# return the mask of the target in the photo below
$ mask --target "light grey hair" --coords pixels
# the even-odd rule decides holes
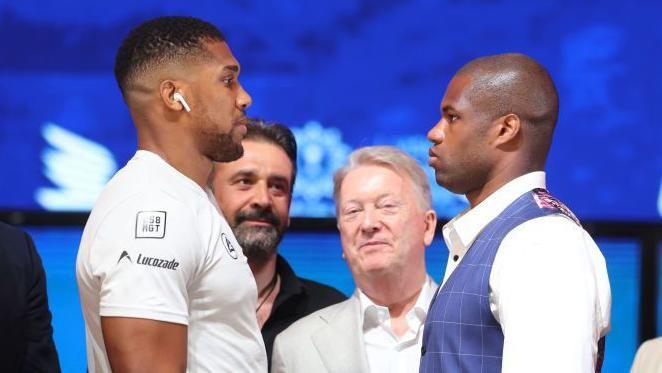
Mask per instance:
[[[334,175],[334,188],[333,195],[336,206],[336,211],[338,210],[339,196],[342,183],[348,173],[362,166],[381,166],[390,169],[400,176],[411,181],[417,196],[418,204],[422,211],[426,211],[432,208],[430,187],[427,176],[416,160],[403,151],[393,146],[370,146],[357,149],[351,153],[346,164],[337,170]]]

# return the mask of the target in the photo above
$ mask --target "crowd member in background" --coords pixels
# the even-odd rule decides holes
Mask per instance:
[[[352,153],[347,164],[336,172],[334,179],[334,196],[343,257],[347,262],[357,287],[352,297],[343,302],[320,310],[296,322],[276,338],[272,360],[272,372],[285,373],[334,372],[340,373],[365,372],[412,372],[418,369],[423,328],[429,304],[437,287],[426,271],[425,249],[432,241],[437,223],[436,214],[431,208],[430,190],[426,175],[414,159],[396,148],[383,146],[361,148]]]
[[[278,334],[295,321],[317,310],[347,299],[342,293],[331,287],[296,276],[289,264],[278,252],[278,247],[290,222],[289,213],[296,173],[297,146],[293,133],[286,127],[276,123],[268,123],[258,120],[249,120],[247,132],[243,141],[244,155],[234,162],[216,164],[213,182],[215,196],[243,251],[248,259],[248,263],[255,277],[258,289],[258,304],[255,311],[260,325],[268,357],[270,357],[274,340]]]
[[[191,17],[162,17],[144,23],[132,30],[119,48],[116,59],[115,75],[137,130],[139,151],[110,181],[95,204],[85,228],[77,258],[77,277],[86,327],[88,368],[90,372],[266,372],[267,359],[255,314],[257,291],[253,276],[228,224],[220,213],[208,184],[215,162],[229,162],[242,156],[241,141],[246,131],[246,111],[252,100],[238,82],[239,66],[220,31],[209,23]]]
[[[51,318],[48,303],[45,272],[39,255],[29,235],[16,228],[0,222],[0,298],[3,302],[0,306],[0,370],[8,372],[60,372],[59,360],[52,336]]]
[[[610,326],[611,295],[604,256],[570,210],[546,191],[544,168],[558,114],[558,97],[553,81],[544,67],[529,57],[519,54],[505,54],[475,59],[462,67],[451,80],[441,102],[441,120],[427,133],[431,143],[429,164],[434,168],[437,183],[450,191],[467,197],[470,207],[443,227],[442,233],[450,252],[444,280],[431,306],[425,327],[420,372],[592,372],[600,370],[605,336]]]

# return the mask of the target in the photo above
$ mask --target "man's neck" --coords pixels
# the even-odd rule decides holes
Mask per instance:
[[[281,283],[276,277],[276,270],[277,254],[273,253],[266,261],[255,262],[249,260],[249,265],[255,278],[258,292],[256,315],[260,329],[264,326],[273,311],[273,305],[281,287]]]
[[[513,161],[501,163],[505,166],[496,167],[483,185],[477,189],[466,193],[467,200],[469,201],[471,208],[475,207],[482,202],[499,189],[511,181],[519,177],[534,171],[542,171],[545,167],[534,165],[522,165],[521,162]]]
[[[391,322],[391,328],[394,334],[399,338],[403,336],[410,328],[405,318],[409,312],[415,305],[428,278],[424,270],[421,275],[411,279],[407,279],[400,276],[384,276],[384,278],[378,280],[374,279],[369,280],[372,286],[362,287],[361,289],[366,296],[374,303],[388,308]]]
[[[204,190],[209,187],[209,178],[213,170],[213,163],[207,158],[199,154],[189,152],[188,149],[183,147],[179,148],[174,147],[165,152],[161,147],[139,144],[139,149],[149,151],[156,154],[171,166],[182,174],[196,183]]]
[[[138,134],[138,148],[142,150],[146,150],[156,154],[171,166],[197,184],[204,190],[208,187],[209,178],[213,170],[213,162],[198,150],[198,145],[195,140],[187,131],[182,129],[183,126],[168,122],[171,126],[165,125],[148,125],[158,119],[150,118],[146,118],[145,124],[136,126]]]
[[[378,278],[372,278],[360,284],[361,291],[376,304],[381,306],[388,307],[392,318],[405,315],[414,306],[427,277],[425,270],[422,270],[418,276],[411,278],[390,274],[386,274]]]
[[[277,254],[273,253],[266,261],[262,261],[258,262],[249,260],[248,263],[255,279],[257,287],[258,294],[270,284],[275,274],[276,270]]]

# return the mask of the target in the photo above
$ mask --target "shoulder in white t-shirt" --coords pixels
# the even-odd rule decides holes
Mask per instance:
[[[216,206],[212,195],[169,165],[155,154],[139,150],[129,163],[113,177],[97,201],[84,230],[77,259],[77,277],[86,326],[88,364],[90,372],[110,371],[101,332],[100,316],[136,317],[188,325],[188,371],[225,371],[266,372],[266,355],[255,313],[257,294],[254,280],[242,251],[228,225]]]

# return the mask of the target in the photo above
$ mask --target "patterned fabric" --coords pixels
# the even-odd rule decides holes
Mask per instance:
[[[459,265],[451,275],[432,301],[425,324],[419,373],[464,372],[501,372],[504,335],[500,326],[492,314],[489,303],[489,280],[494,259],[502,240],[512,229],[529,220],[552,214],[564,214],[579,224],[573,213],[544,189],[536,189],[522,195],[486,226],[476,239]]]

